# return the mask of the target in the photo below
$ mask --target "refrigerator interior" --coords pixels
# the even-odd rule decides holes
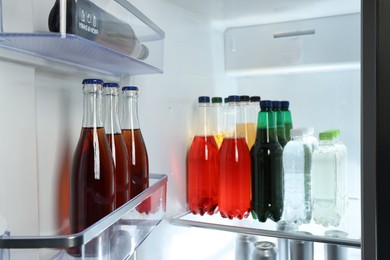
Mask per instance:
[[[165,31],[163,73],[122,77],[84,70],[0,48],[0,71],[3,94],[0,98],[3,126],[1,130],[2,142],[0,170],[0,208],[8,223],[8,230],[14,235],[53,235],[61,228],[58,222],[58,195],[60,173],[68,168],[80,133],[82,118],[82,98],[81,83],[84,78],[101,78],[107,81],[116,81],[123,85],[135,84],[140,87],[139,108],[140,124],[148,151],[150,172],[168,174],[167,211],[165,219],[148,237],[138,249],[135,255],[135,259],[234,259],[236,233],[170,225],[170,219],[178,214],[186,211],[186,153],[191,141],[194,127],[194,110],[197,96],[260,95],[263,100],[290,100],[294,127],[314,126],[316,135],[323,130],[337,128],[341,130],[341,138],[348,148],[348,195],[352,209],[345,224],[355,227],[356,237],[360,237],[360,60],[358,56],[344,62],[314,69],[310,66],[294,71],[294,65],[277,68],[271,73],[227,73],[225,36],[228,29],[320,18],[360,14],[360,1],[336,1],[332,0],[312,1],[262,1],[248,0],[244,2],[235,0],[202,1],[178,0],[134,0],[129,1],[161,28]],[[46,252],[17,250],[12,252],[13,259],[25,259],[26,255],[38,258],[47,258]],[[360,40],[360,23],[355,23],[348,31]],[[315,243],[316,260],[323,259],[323,244]],[[349,249],[350,259],[360,259],[360,249]],[[351,48],[361,48],[358,40]],[[35,66],[24,61],[33,58]],[[261,237],[262,240],[277,241],[273,238]],[[333,50],[329,49],[323,55],[329,55]],[[305,52],[305,44],[300,51]]]

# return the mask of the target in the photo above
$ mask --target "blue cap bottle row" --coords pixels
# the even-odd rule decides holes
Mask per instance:
[[[248,117],[250,96],[229,96],[222,106],[222,98],[214,97],[211,105],[209,96],[201,96],[199,100],[199,116],[198,126],[201,131],[197,131],[189,151],[187,178],[187,196],[189,209],[194,214],[214,214],[219,211],[222,217],[233,218],[246,218],[252,211],[252,216],[261,222],[265,222],[268,218],[276,222],[282,220],[289,224],[305,224],[311,221],[313,214],[315,222],[325,226],[330,225],[338,226],[341,214],[326,210],[320,203],[322,197],[334,188],[341,194],[335,194],[335,201],[337,196],[345,199],[345,188],[338,187],[345,185],[344,177],[336,178],[339,183],[331,183],[323,185],[319,163],[316,161],[320,154],[317,147],[318,142],[314,135],[313,128],[304,127],[293,129],[292,118],[289,108],[289,101],[276,101],[256,99],[256,103],[260,104],[261,110],[255,109],[257,126],[254,131],[256,137],[253,145],[249,144],[250,123]],[[344,208],[343,202],[334,202],[336,212],[342,212]],[[337,162],[343,162],[339,168],[345,169],[345,156]],[[338,176],[344,176],[345,172],[339,171]],[[217,141],[221,142],[219,151]],[[323,217],[326,211],[329,217]],[[315,158],[312,166],[312,156]],[[222,121],[224,126],[220,126]]]
[[[131,199],[148,187],[149,183],[149,174],[147,153],[138,122],[137,107],[138,88],[133,86],[123,87],[122,92],[124,112],[124,119],[121,127],[118,119],[119,85],[115,83],[105,83],[99,79],[86,79],[82,81],[84,97],[83,106],[83,118],[81,134],[74,154],[70,180],[70,221],[71,233],[76,233],[82,231]],[[138,211],[148,213],[150,209],[150,201],[138,206]],[[80,255],[77,250],[70,250],[71,255]],[[93,256],[96,252],[92,246],[89,253]],[[104,109],[102,109],[102,93],[104,104]]]

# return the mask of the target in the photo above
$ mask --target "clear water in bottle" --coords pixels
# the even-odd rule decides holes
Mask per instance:
[[[315,222],[326,227],[330,226],[339,226],[344,212],[344,203],[345,197],[341,196],[343,192],[339,193],[344,189],[345,182],[340,182],[340,178],[342,178],[342,172],[338,171],[338,165],[340,158],[337,149],[334,144],[333,137],[333,133],[329,132],[322,132],[320,135],[320,142],[313,154],[312,179],[313,203],[313,217]]]
[[[302,224],[303,223],[309,223],[311,219],[311,180],[310,176],[311,166],[311,159],[312,155],[310,147],[303,141],[303,131],[300,129],[291,129],[291,139],[284,148],[283,155],[284,183],[284,210],[282,219],[288,223]]]

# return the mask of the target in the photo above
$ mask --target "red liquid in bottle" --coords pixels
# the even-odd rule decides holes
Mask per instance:
[[[149,177],[148,156],[145,144],[143,139],[142,134],[140,129],[122,129],[122,133],[128,153],[129,157],[129,169],[131,173],[131,199],[133,198],[149,187]],[[144,212],[149,213],[151,207],[149,199],[147,199],[137,207],[137,208],[140,213]]]
[[[225,137],[222,143],[219,154],[220,176],[219,205],[219,210],[222,217],[231,219],[236,218],[240,219],[248,217],[251,207],[251,160],[249,151],[244,137],[234,138],[227,138]]]
[[[118,208],[130,200],[130,177],[128,165],[128,155],[124,140],[121,134],[115,133],[117,134],[107,134],[107,137],[111,151],[115,149],[115,154],[113,153],[115,163],[116,181],[116,208]]]
[[[190,211],[194,214],[204,215],[207,212],[210,216],[216,212],[218,204],[219,180],[218,146],[215,140],[214,136],[195,136],[190,148],[188,156],[187,193],[187,201]]]
[[[92,225],[103,217],[112,212],[115,208],[115,182],[114,167],[108,143],[104,135],[105,134],[103,126],[98,128],[82,128],[80,138],[74,155],[71,178],[71,213],[70,217],[71,233],[77,233]]]

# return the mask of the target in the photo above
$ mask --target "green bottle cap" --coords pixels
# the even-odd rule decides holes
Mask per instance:
[[[220,97],[212,97],[212,103],[222,103],[222,98]]]
[[[330,129],[332,130],[328,130],[324,132],[328,132],[333,134],[333,138],[338,138],[340,135],[340,130],[338,129]]]
[[[319,140],[332,140],[334,136],[333,132],[327,131],[325,132],[321,132],[319,135]]]

